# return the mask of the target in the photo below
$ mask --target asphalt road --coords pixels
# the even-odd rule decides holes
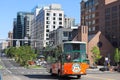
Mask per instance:
[[[96,69],[92,70],[92,69],[87,70],[87,75],[82,75],[81,79],[77,79],[76,76],[64,77],[58,77],[57,75],[51,76],[51,74],[47,73],[45,68],[37,69],[27,69],[23,67],[18,64],[13,60],[5,57],[1,57],[0,60],[1,58],[0,65],[1,65],[5,68],[0,70],[1,74],[1,75],[3,78],[3,80],[120,80],[120,73],[116,72],[112,72],[106,71],[108,72],[102,72]]]

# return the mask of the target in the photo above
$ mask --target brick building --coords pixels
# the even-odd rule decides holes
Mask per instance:
[[[90,61],[91,66],[93,64],[92,53],[91,51],[94,46],[97,46],[99,49],[102,56],[101,60],[99,62],[101,65],[104,61],[106,56],[107,57],[108,57],[111,63],[113,64],[114,62],[113,58],[114,54],[114,48],[104,35],[102,35],[101,31],[99,31],[95,34],[91,35],[88,35],[88,27],[86,26],[80,26],[78,29],[78,33],[74,39],[74,40],[86,42],[87,44],[87,52],[88,58]]]
[[[101,31],[104,36],[105,34],[105,36],[111,43],[114,47],[120,47],[120,0],[82,0],[81,3],[81,25],[89,26],[88,27],[89,35],[94,34],[95,34],[99,31]]]

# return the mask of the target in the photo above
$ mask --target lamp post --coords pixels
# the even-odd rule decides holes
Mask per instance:
[[[20,47],[20,41],[18,39],[16,42],[16,47]]]
[[[35,53],[37,53],[37,51],[36,40],[34,43]]]
[[[24,37],[25,41],[25,42],[23,43],[28,44],[28,37]]]

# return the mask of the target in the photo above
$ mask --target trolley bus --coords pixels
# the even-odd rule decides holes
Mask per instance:
[[[78,79],[79,77],[80,79],[81,75],[85,75],[86,73],[86,69],[89,67],[87,58],[86,53],[86,44],[85,42],[75,41],[66,41],[68,42],[64,42],[62,45],[62,51],[59,55],[55,56],[53,56],[52,58],[53,60],[49,65],[48,67],[47,65],[47,70],[52,74],[56,74],[60,76],[77,76]],[[57,54],[56,52],[54,55]],[[54,57],[56,58],[54,59],[53,59]]]

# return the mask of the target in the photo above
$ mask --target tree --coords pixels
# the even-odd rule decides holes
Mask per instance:
[[[99,59],[103,56],[100,55],[100,51],[98,47],[94,46],[91,51],[93,56],[92,56],[94,63],[94,64],[98,63]]]
[[[114,59],[116,63],[119,63],[120,61],[120,52],[118,48],[116,48],[115,51]]]
[[[59,45],[55,48],[54,48],[53,52],[55,57],[55,59],[59,59],[58,58],[62,52],[62,47],[63,46]]]
[[[24,66],[28,65],[28,61],[31,61],[36,58],[37,55],[34,53],[34,49],[33,51],[30,46],[22,46],[17,48],[15,47],[11,47],[5,50],[5,51],[7,55],[8,56],[12,58],[16,58],[15,59],[19,64]]]
[[[62,52],[62,47],[63,46],[59,45],[54,48],[52,48],[49,46],[46,47],[45,50],[47,52],[46,56],[44,53],[44,55],[49,63],[50,62],[57,60],[60,55]]]

